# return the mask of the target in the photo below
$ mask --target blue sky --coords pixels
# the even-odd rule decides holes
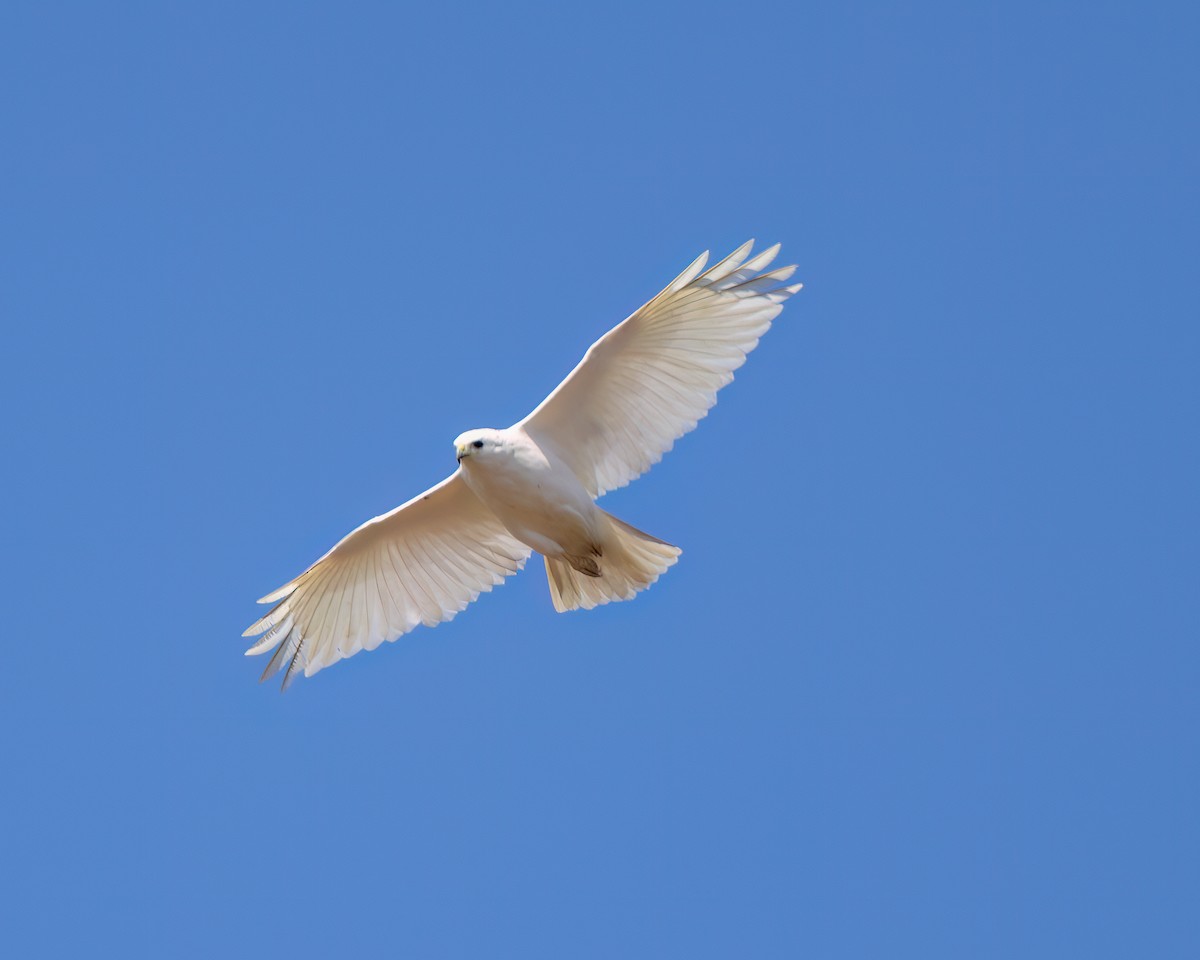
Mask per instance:
[[[7,629],[0,688],[5,940],[14,955],[383,955],[423,957],[1193,957],[1200,948],[1198,549],[1198,80],[1193,7],[1103,4],[517,5],[434,8],[384,4],[8,4],[0,15],[0,176]],[[780,242],[805,285],[697,433],[605,507],[686,550],[681,563],[637,602],[561,617],[535,565],[449,623],[344,662],[280,696],[241,655],[257,597],[294,575],[354,525],[399,503],[451,471],[453,437],[469,427],[507,425],[527,413],[601,335],[706,248],[722,255],[748,237]]]

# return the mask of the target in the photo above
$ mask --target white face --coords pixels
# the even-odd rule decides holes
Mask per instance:
[[[496,452],[502,445],[503,441],[499,431],[491,429],[478,429],[465,432],[455,439],[456,457],[460,463],[466,459],[484,457]]]

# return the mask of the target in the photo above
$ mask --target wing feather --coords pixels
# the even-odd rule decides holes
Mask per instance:
[[[594,497],[625,485],[659,461],[679,437],[692,430],[715,403],[718,390],[729,382],[779,313],[785,300],[801,288],[800,284],[784,285],[796,270],[793,265],[766,271],[780,250],[778,243],[749,258],[754,241],[748,241],[705,272],[706,251],[658,295],[594,343],[570,375],[519,425],[540,445],[547,445],[562,458]]]
[[[277,605],[248,629],[243,636],[262,635],[246,652],[252,656],[276,649],[262,675],[265,680],[283,668],[285,688],[302,667],[307,677],[339,660],[400,637],[422,623],[432,626],[450,619],[478,597],[523,567],[531,550],[515,539],[467,487],[458,471],[451,477],[400,507],[357,528],[305,572],[261,600]]]

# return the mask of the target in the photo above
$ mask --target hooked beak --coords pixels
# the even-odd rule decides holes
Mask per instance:
[[[460,463],[465,457],[469,456],[470,448],[468,444],[458,444],[456,447],[456,460]]]

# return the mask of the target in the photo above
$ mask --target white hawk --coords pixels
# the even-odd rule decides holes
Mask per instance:
[[[300,575],[258,602],[276,605],[242,635],[261,636],[246,653],[253,656],[277,648],[263,674],[264,681],[283,667],[285,689],[300,667],[308,677],[339,660],[398,638],[423,623],[429,626],[451,619],[474,599],[522,568],[533,550],[544,556],[552,601],[559,612],[634,598],[676,562],[681,549],[637,529],[598,508],[594,500],[642,475],[710,410],[718,395],[801,284],[787,285],[795,266],[767,270],[779,251],[778,244],[750,258],[752,240],[706,271],[706,251],[659,294],[594,343],[574,370],[531,414],[510,428],[469,430],[454,440],[459,467],[450,477],[401,506],[358,527]]]

